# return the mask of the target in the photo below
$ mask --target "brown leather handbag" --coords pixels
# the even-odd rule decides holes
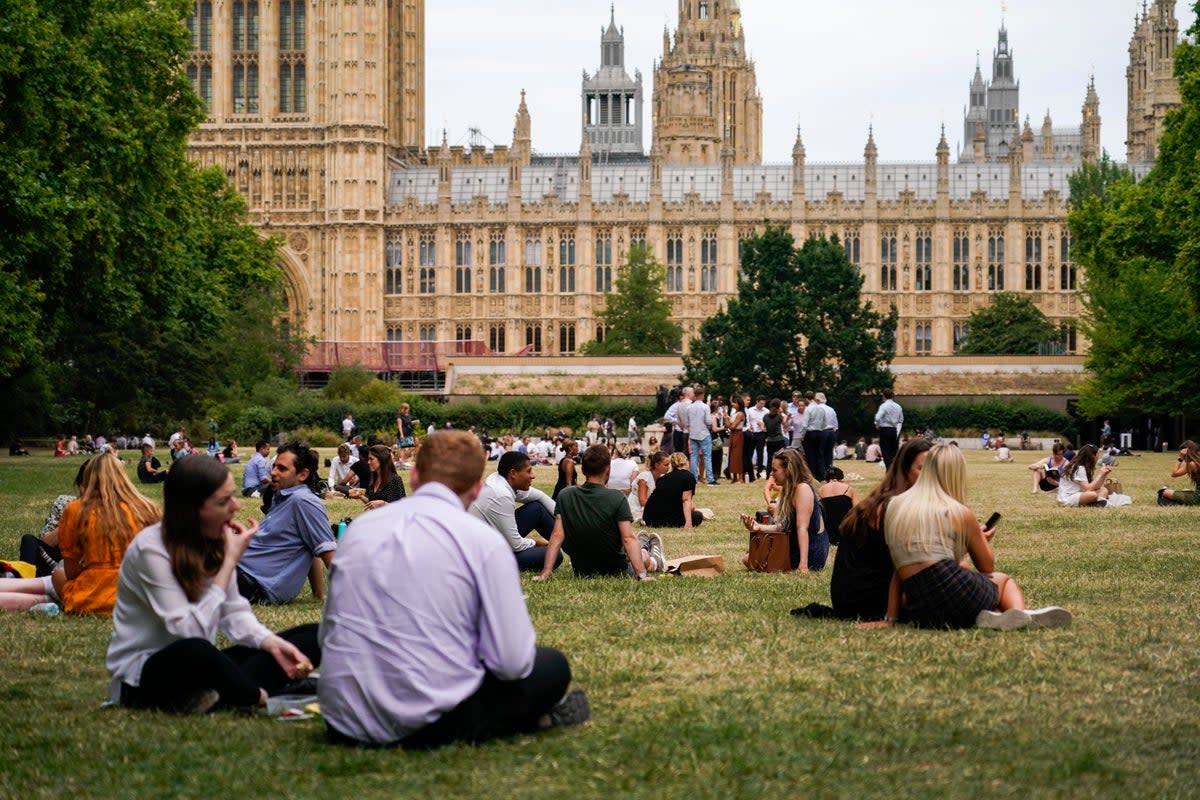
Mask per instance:
[[[767,573],[792,571],[788,533],[784,531],[774,532],[760,532],[750,533],[748,567],[754,571]]]

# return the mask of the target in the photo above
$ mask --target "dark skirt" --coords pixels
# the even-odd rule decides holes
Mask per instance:
[[[972,628],[980,611],[997,609],[999,604],[998,588],[989,576],[969,570],[952,560],[942,560],[924,569],[904,581],[902,587],[905,599],[900,618],[919,627],[938,628]]]

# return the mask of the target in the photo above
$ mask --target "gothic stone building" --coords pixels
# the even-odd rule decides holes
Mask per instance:
[[[355,360],[387,373],[436,368],[444,352],[568,355],[605,333],[595,317],[630,246],[644,242],[667,268],[666,290],[685,333],[681,348],[736,290],[740,242],[769,224],[786,226],[796,238],[836,235],[864,277],[864,299],[899,311],[899,355],[953,355],[965,339],[967,316],[1001,290],[1025,293],[1060,327],[1062,351],[1077,351],[1078,281],[1066,225],[1067,178],[1078,165],[1099,156],[1100,113],[1094,85],[1086,86],[1079,125],[1056,129],[1048,114],[1037,132],[1018,117],[1019,89],[1006,29],[1000,31],[989,83],[976,69],[964,118],[964,146],[953,161],[943,130],[928,162],[881,162],[873,133],[868,130],[861,164],[809,163],[798,130],[790,163],[762,163],[762,106],[736,0],[679,0],[678,23],[654,66],[652,148],[642,153],[642,74],[625,70],[623,33],[612,19],[602,31],[600,67],[583,77],[580,151],[558,157],[536,154],[523,91],[510,147],[425,147],[424,132],[424,0],[199,0],[188,23],[194,49],[187,68],[210,115],[192,136],[190,154],[200,164],[221,166],[247,200],[253,223],[282,240],[291,322],[320,343],[308,356],[312,371]],[[1135,170],[1146,170],[1163,115],[1179,98],[1170,81],[1174,2],[1158,0],[1139,18],[1130,57],[1130,158]]]

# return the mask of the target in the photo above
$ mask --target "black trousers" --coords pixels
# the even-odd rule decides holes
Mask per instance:
[[[402,740],[390,745],[372,745],[351,738],[328,726],[328,738],[334,743],[374,747],[400,746],[406,749],[431,749],[455,742],[477,743],[506,736],[537,731],[538,722],[565,694],[571,679],[569,664],[561,652],[551,648],[537,647],[532,671],[526,678],[506,682],[488,672],[477,691],[433,722]]]
[[[880,439],[880,444],[884,466],[890,466],[896,455],[899,447],[898,440],[899,440],[898,431],[895,427],[879,427]]]
[[[259,689],[265,689],[268,695],[278,694],[291,681],[270,653],[263,650],[238,645],[221,651],[205,639],[189,638],[176,641],[151,656],[144,664],[138,687],[123,685],[121,703],[128,706],[169,711],[177,710],[198,692],[211,689],[221,695],[217,708],[231,708],[253,706],[259,702]],[[310,623],[276,634],[296,646],[315,666],[319,666],[321,655],[318,638],[318,624]]]
[[[57,547],[47,544],[39,538],[29,534],[24,534],[21,538],[19,548],[19,560],[36,565],[36,577],[42,577],[52,574],[58,563],[62,558],[61,551]]]
[[[759,477],[770,471],[770,463],[765,461],[766,447],[766,435],[764,431],[749,433],[749,447],[746,451],[747,465],[752,461]],[[752,476],[756,474],[755,470],[747,470]]]

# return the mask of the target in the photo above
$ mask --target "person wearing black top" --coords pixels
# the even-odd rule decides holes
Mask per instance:
[[[406,491],[401,477],[396,473],[390,450],[386,445],[375,445],[369,448],[366,461],[370,472],[370,480],[359,485],[366,490],[366,494],[361,498],[368,509],[378,508],[406,497]]]
[[[565,487],[577,485],[577,475],[575,467],[575,457],[578,453],[578,443],[573,440],[568,440],[563,445],[564,455],[558,464],[558,478],[551,496],[555,501],[560,493]]]
[[[687,454],[676,453],[671,456],[672,471],[657,479],[654,491],[650,494],[643,511],[643,523],[649,527],[676,527],[689,528],[698,527],[703,519],[701,513],[694,508],[693,499],[697,483],[695,476],[690,472]]]
[[[159,461],[154,455],[154,448],[149,445],[142,445],[142,455],[137,468],[137,474],[141,483],[160,483],[166,480],[167,471],[162,469]]]

